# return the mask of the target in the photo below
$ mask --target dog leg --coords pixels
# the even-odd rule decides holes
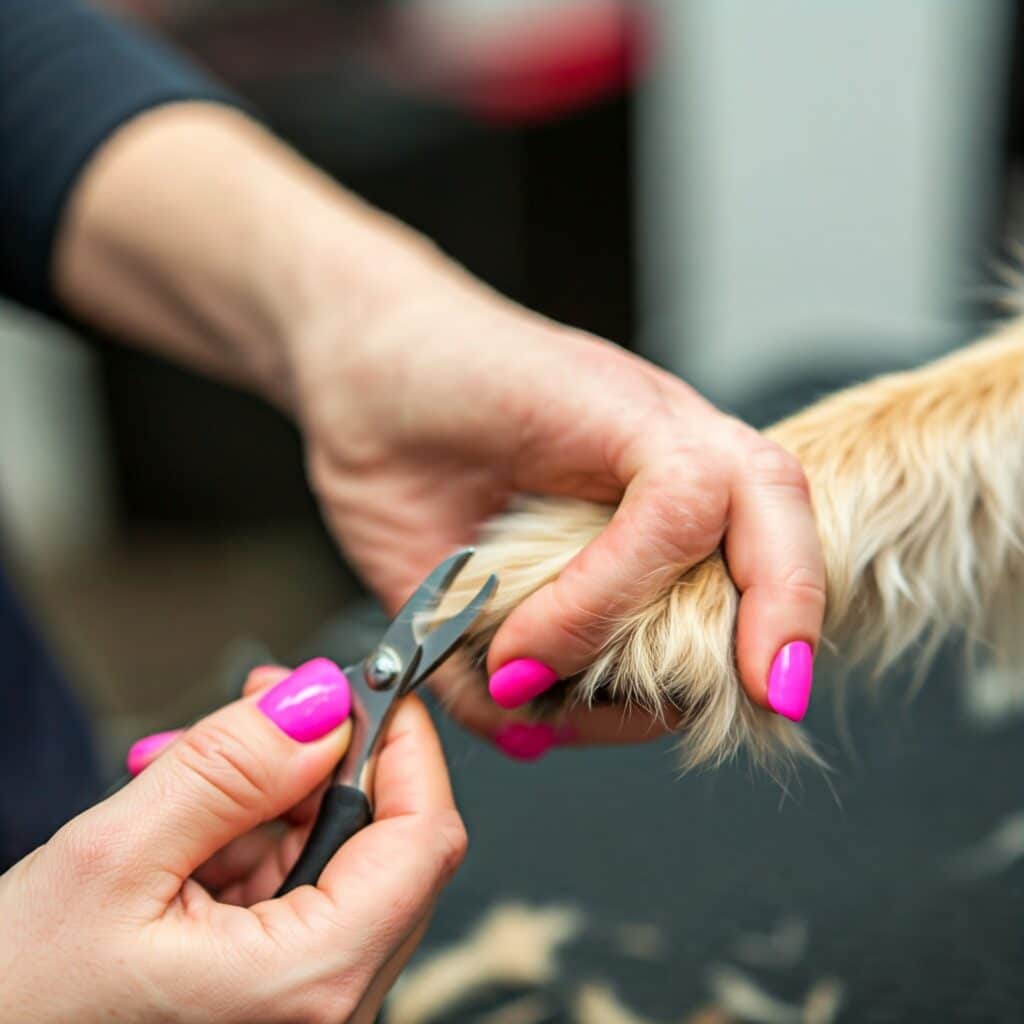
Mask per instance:
[[[826,561],[827,585],[826,642],[850,661],[873,658],[879,671],[917,643],[928,655],[951,628],[964,628],[970,637],[1007,649],[1021,646],[1020,596],[1024,591],[1024,319],[1008,325],[992,337],[916,371],[882,377],[832,396],[768,430],[770,436],[800,460],[808,477]],[[744,748],[766,768],[795,755],[814,756],[799,728],[746,700],[737,678],[732,642],[738,595],[719,552],[667,585],[658,598],[620,621],[594,663],[571,683],[571,699],[585,702],[604,697],[656,710],[668,703],[683,711],[685,764],[718,763]],[[491,571],[500,574],[501,587],[471,640],[479,655],[510,610],[551,579],[607,524],[612,508],[563,499],[530,499],[491,524],[450,599],[453,605],[473,592]]]

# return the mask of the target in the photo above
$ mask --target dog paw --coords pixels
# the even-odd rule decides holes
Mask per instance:
[[[615,703],[678,720],[684,766],[716,765],[745,750],[757,764],[774,773],[798,756],[815,757],[809,742],[799,727],[751,703],[741,687],[735,662],[733,637],[739,596],[717,552],[667,584],[657,597],[615,623],[608,639],[587,670],[534,701],[528,710],[537,718],[554,719],[569,706]],[[490,524],[441,611],[442,616],[464,603],[493,571],[500,579],[498,591],[468,637],[468,648],[481,664],[492,636],[511,611],[531,594],[556,578],[571,559],[600,532],[611,516],[612,508],[568,499],[529,499]],[[469,685],[484,685],[479,678]]]

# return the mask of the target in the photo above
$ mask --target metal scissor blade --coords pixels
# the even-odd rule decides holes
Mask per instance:
[[[406,683],[407,689],[411,689],[435,670],[455,649],[478,616],[498,585],[498,577],[492,574],[472,599],[456,614],[440,623],[436,628],[425,635],[420,642],[422,656],[413,676]]]
[[[453,582],[474,553],[474,548],[468,547],[454,553],[433,569],[408,599],[397,614],[378,644],[379,648],[389,647],[398,653],[403,663],[408,665],[419,645],[417,634],[417,622],[439,605]]]

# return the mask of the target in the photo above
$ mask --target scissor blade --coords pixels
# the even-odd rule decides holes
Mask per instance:
[[[433,630],[425,635],[420,643],[422,655],[414,675],[406,684],[407,690],[411,690],[430,674],[453,652],[477,618],[498,585],[498,577],[492,574],[477,593],[458,613],[442,622]]]
[[[404,604],[391,623],[377,647],[390,647],[398,653],[406,666],[418,647],[417,622],[425,617],[439,605],[455,579],[472,556],[475,549],[468,547],[454,553],[433,569]]]

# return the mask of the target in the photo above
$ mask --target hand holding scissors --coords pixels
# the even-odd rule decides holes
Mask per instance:
[[[399,699],[415,691],[456,649],[498,585],[497,577],[492,575],[463,609],[424,632],[422,623],[428,620],[474,552],[468,547],[450,556],[432,570],[403,606],[371,652],[358,664],[344,668],[353,695],[353,736],[347,752],[339,764],[323,798],[317,818],[303,851],[277,892],[278,897],[304,884],[315,885],[327,862],[346,841],[372,821],[374,767],[379,744]]]

